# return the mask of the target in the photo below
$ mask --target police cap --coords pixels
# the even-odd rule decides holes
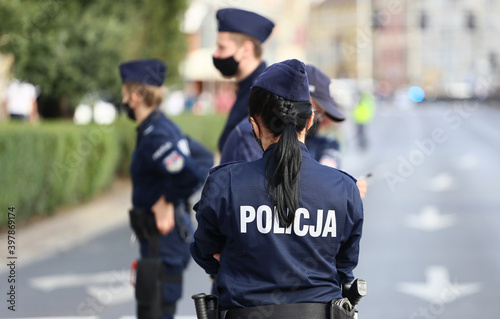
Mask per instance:
[[[296,59],[292,59],[273,64],[266,69],[257,79],[252,87],[259,87],[290,101],[301,101],[303,102],[310,101],[309,84],[304,63]]]
[[[262,43],[269,37],[274,27],[274,23],[268,19],[256,13],[234,8],[225,8],[217,11],[216,16],[218,23],[218,32],[234,32],[249,35],[257,39]]]
[[[310,94],[321,107],[325,110],[326,114],[333,120],[339,122],[345,120],[345,116],[341,113],[334,103],[330,94],[330,78],[314,66],[307,64],[306,69],[308,77]]]
[[[125,62],[120,65],[120,74],[122,79],[122,83],[132,82],[146,84],[154,86],[162,86],[167,72],[167,68],[165,64],[160,60],[156,59],[145,59],[141,60],[136,60]]]

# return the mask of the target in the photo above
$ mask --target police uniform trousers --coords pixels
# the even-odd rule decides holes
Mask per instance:
[[[193,231],[190,219],[183,205],[175,207],[176,213],[176,220],[174,230],[165,236],[158,236],[158,241],[154,243],[154,240],[146,241],[141,241],[140,252],[142,258],[149,258],[155,255],[159,257],[162,262],[162,269],[160,277],[162,284],[161,290],[163,303],[162,308],[162,319],[173,319],[176,308],[176,303],[182,296],[183,279],[182,275],[190,260],[189,243],[191,240]]]

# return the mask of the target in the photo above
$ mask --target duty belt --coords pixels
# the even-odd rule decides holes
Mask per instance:
[[[281,319],[285,318],[290,319],[302,319],[306,318],[317,319],[324,319],[329,318],[330,310],[329,312],[330,303],[299,303],[295,304],[284,304],[260,306],[250,307],[230,310],[226,312],[225,319],[234,319],[257,318],[262,317],[268,319]]]
[[[335,299],[327,303],[307,303],[285,304],[269,305],[235,309],[227,311],[224,315],[220,316],[224,319],[246,319],[255,318],[278,319],[302,319],[306,318],[311,319],[352,319],[357,318],[357,312],[354,307],[346,309],[342,303],[338,303],[344,299]]]

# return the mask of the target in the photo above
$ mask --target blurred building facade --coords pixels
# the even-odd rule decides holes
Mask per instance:
[[[422,86],[428,97],[453,98],[465,98],[497,94],[500,81],[500,23],[500,1],[494,0],[259,0],[248,2],[233,0],[192,0],[186,18],[185,31],[189,40],[189,51],[184,68],[185,80],[198,90],[229,88],[212,64],[211,55],[215,51],[216,30],[215,11],[223,7],[235,7],[256,12],[273,20],[276,26],[271,36],[264,45],[264,58],[269,64],[291,58],[297,58],[315,65],[334,79],[347,79],[356,82],[359,90],[369,89],[386,96],[409,85]]]
[[[316,66],[331,77],[336,78],[357,78],[356,39],[356,2],[351,0],[327,0],[311,7],[310,18],[308,33],[308,49],[307,51],[308,61]]]
[[[433,93],[440,97],[462,98],[479,97],[489,93],[493,95],[499,84],[498,71],[498,57],[500,53],[500,43],[498,39],[500,35],[500,2],[493,0],[441,0],[425,1],[408,1],[407,15],[408,35],[408,60],[407,67],[409,83],[418,83],[428,91]]]
[[[333,78],[346,78],[364,80],[371,75],[376,82],[376,90],[382,95],[389,95],[395,90],[408,85],[418,85],[424,88],[429,97],[452,98],[467,98],[498,94],[499,81],[500,27],[500,1],[488,0],[361,0],[354,1],[342,0],[325,0],[311,5],[308,35],[307,59],[318,66]]]

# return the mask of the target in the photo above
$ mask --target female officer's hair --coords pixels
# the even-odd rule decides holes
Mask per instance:
[[[124,83],[126,89],[129,93],[136,92],[142,97],[145,104],[150,107],[154,107],[158,106],[162,103],[165,92],[164,88],[162,87],[151,85],[140,83],[132,82]]]
[[[310,102],[303,102],[289,101],[262,88],[258,87],[254,87],[251,92],[248,107],[250,116],[259,119],[261,124],[266,126],[273,134],[276,137],[280,136],[279,140],[273,149],[266,166],[266,173],[268,180],[268,188],[272,195],[278,217],[280,222],[287,227],[291,225],[294,219],[296,209],[298,208],[298,195],[299,175],[302,161],[301,148],[297,135],[300,132],[305,128],[312,113],[312,106]]]

